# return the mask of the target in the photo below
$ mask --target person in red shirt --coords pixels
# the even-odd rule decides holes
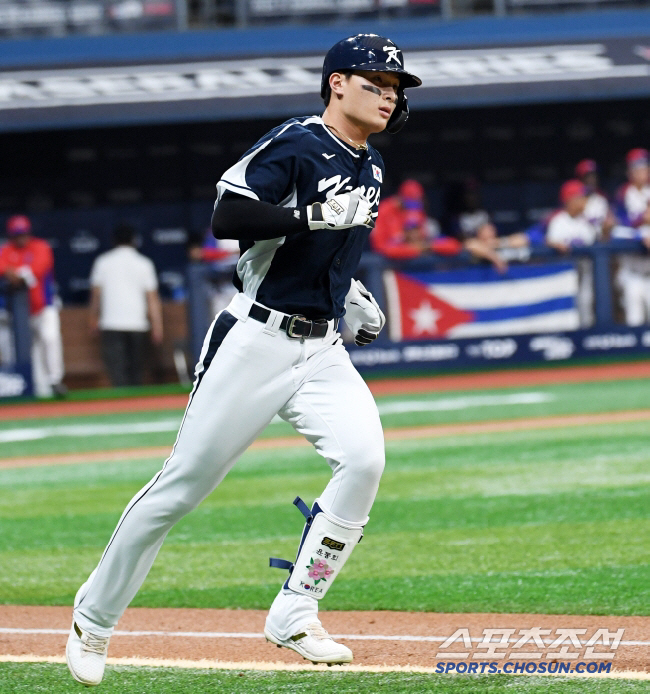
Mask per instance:
[[[62,344],[58,309],[53,302],[53,256],[51,248],[47,242],[32,236],[32,227],[29,218],[23,215],[13,215],[7,222],[6,230],[10,241],[0,249],[0,273],[12,287],[26,286],[28,290],[29,299],[30,322],[32,330],[32,368],[35,394],[40,397],[64,396],[67,391],[62,381],[64,373]]]
[[[382,201],[379,206],[376,224],[370,238],[372,249],[390,259],[403,260],[414,258],[426,253],[456,254],[462,250],[462,245],[454,239],[440,235],[440,228],[437,222],[426,215],[424,208],[424,189],[420,183],[408,178],[400,186],[397,194]]]
[[[407,260],[429,253],[436,253],[442,255],[454,255],[466,249],[473,257],[491,262],[499,272],[506,272],[507,265],[496,252],[490,242],[478,237],[466,238],[461,241],[452,237],[441,235],[440,227],[436,220],[427,217],[424,208],[425,191],[421,184],[413,179],[406,179],[399,188],[397,195],[388,198],[380,203],[375,227],[370,237],[373,250],[389,258],[397,260]]]

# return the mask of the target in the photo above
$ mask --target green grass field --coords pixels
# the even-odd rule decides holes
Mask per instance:
[[[499,675],[485,676],[457,676],[408,673],[388,673],[384,674],[327,672],[278,672],[191,670],[113,666],[108,669],[99,691],[103,694],[194,694],[224,692],[276,692],[302,694],[311,690],[323,694],[375,694],[379,692],[421,694],[568,694],[636,694],[648,691],[647,683],[642,681],[525,677]],[[0,664],[0,691],[24,694],[57,694],[84,690],[72,683],[65,665],[25,664]]]
[[[387,442],[387,469],[363,540],[321,608],[402,610],[650,615],[650,427],[646,421],[625,423]],[[285,574],[268,568],[269,555],[293,558],[303,519],[291,504],[296,493],[311,502],[327,483],[329,468],[309,447],[248,451],[223,483],[203,504],[172,530],[134,606],[268,608]],[[0,470],[0,602],[7,604],[70,605],[75,592],[96,563],[127,501],[161,466],[160,459]],[[387,427],[650,408],[648,380],[383,398],[378,400]],[[648,683],[543,680],[539,678],[448,678],[408,675],[337,675],[337,680],[301,673],[250,674],[124,670],[119,674],[135,687],[102,691],[203,691],[201,682],[223,680],[222,691],[298,691],[313,685],[321,691],[554,692],[647,691]],[[181,412],[144,413],[0,423],[3,456],[90,451],[172,444]],[[70,691],[55,684],[65,674],[57,666],[0,664],[0,691]],[[282,422],[270,424],[265,436],[290,435],[290,427]],[[147,689],[149,681],[158,683],[160,689]]]

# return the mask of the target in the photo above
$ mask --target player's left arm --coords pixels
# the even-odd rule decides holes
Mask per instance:
[[[212,215],[211,226],[213,235],[218,239],[261,240],[277,238],[302,232],[309,231],[306,208],[283,207],[264,201],[252,199],[246,196],[227,191],[222,196]]]
[[[366,346],[375,340],[385,325],[386,319],[378,304],[372,295],[359,280],[352,279],[350,288],[345,300],[345,312],[344,319],[354,336],[356,346]]]

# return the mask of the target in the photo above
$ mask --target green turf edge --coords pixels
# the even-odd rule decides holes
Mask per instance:
[[[552,694],[627,694],[648,691],[649,682],[626,679],[581,678],[495,675],[471,676],[395,672],[391,673],[350,673],[333,671],[265,672],[246,670],[220,670],[109,666],[99,691],[103,694],[122,694],[127,691],[142,694],[182,694],[209,692],[295,692],[316,691],[320,694],[374,694],[378,692],[403,692],[444,694],[495,693]],[[65,665],[42,663],[0,663],[0,694],[19,693],[36,693],[59,694],[86,690],[72,681]]]
[[[571,359],[561,363],[541,361],[528,362],[484,363],[473,366],[463,365],[447,365],[443,368],[409,367],[397,369],[379,369],[375,371],[368,372],[360,370],[365,381],[372,381],[397,378],[405,380],[438,376],[443,377],[447,375],[460,376],[465,374],[472,375],[479,373],[489,373],[525,370],[526,371],[559,371],[578,366],[598,366],[612,364],[644,362],[649,361],[646,353],[638,353],[634,354],[604,355]],[[598,380],[597,376],[593,379]]]
[[[439,376],[452,375],[459,376],[480,373],[506,372],[515,370],[538,371],[561,370],[579,366],[643,362],[648,360],[644,354],[631,354],[627,355],[606,355],[573,359],[564,363],[550,362],[520,362],[505,364],[481,364],[472,368],[465,365],[456,367],[448,366],[442,369],[416,367],[396,370],[381,370],[369,372],[361,371],[364,380],[369,382],[387,379],[403,379],[407,387],[409,380]],[[82,401],[176,394],[187,394],[191,389],[178,383],[168,383],[116,388],[107,387],[103,388],[71,390],[66,399],[70,401]],[[0,408],[4,405],[49,401],[55,398],[40,399],[22,397],[20,398],[0,398]]]

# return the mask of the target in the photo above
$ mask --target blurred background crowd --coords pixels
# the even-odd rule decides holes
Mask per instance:
[[[35,389],[42,396],[64,396],[68,385],[132,384],[176,378],[193,360],[191,333],[203,334],[202,316],[223,308],[233,291],[229,281],[238,253],[237,244],[212,239],[209,223],[218,177],[268,129],[290,116],[321,112],[316,89],[323,53],[336,39],[360,31],[377,31],[394,37],[414,71],[424,76],[424,87],[413,95],[410,122],[399,136],[378,135],[373,139],[388,168],[378,217],[362,266],[381,279],[372,288],[384,305],[390,302],[386,271],[436,284],[432,274],[481,267],[486,283],[521,277],[512,268],[554,263],[574,269],[576,287],[570,298],[578,317],[571,328],[639,327],[650,324],[650,9],[646,1],[483,0],[1,0],[0,7],[0,162],[0,276],[0,371],[16,363],[14,293],[21,287],[27,294]],[[202,297],[198,297],[190,267],[204,267]],[[415,337],[437,339],[455,335],[432,330]],[[393,340],[407,339],[406,325],[391,334]],[[543,331],[564,331],[570,323],[559,323]],[[134,287],[118,298],[128,279]]]

